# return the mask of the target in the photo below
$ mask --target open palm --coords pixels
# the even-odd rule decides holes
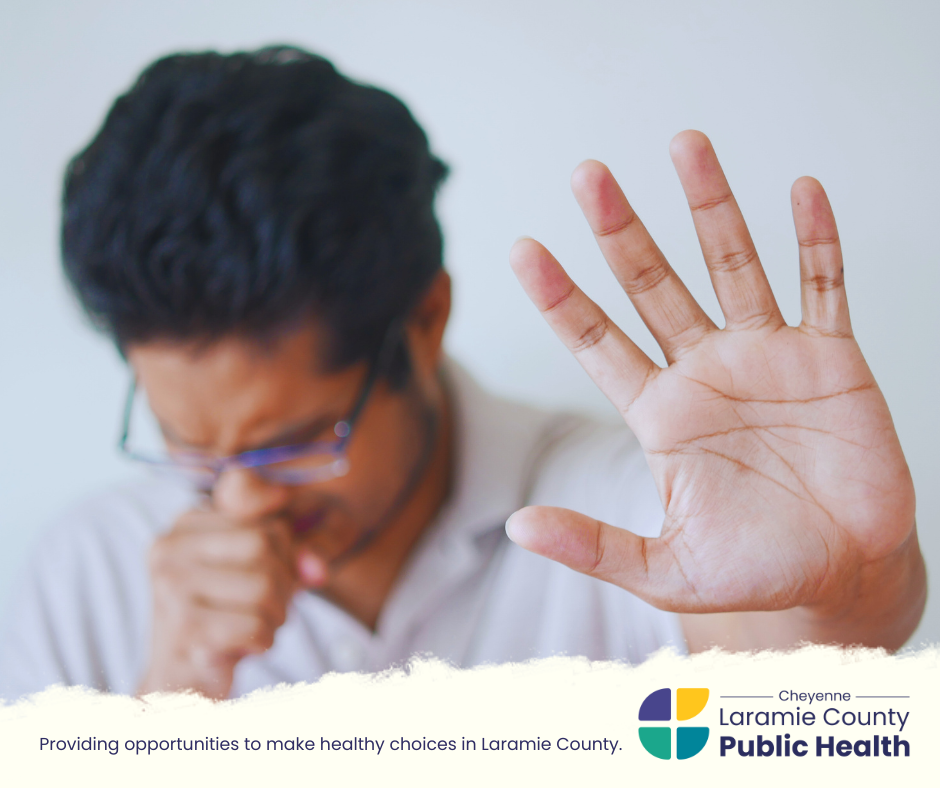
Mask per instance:
[[[699,306],[663,257],[604,165],[585,161],[573,175],[573,190],[611,268],[665,354],[668,367],[657,367],[573,282],[545,248],[529,238],[515,244],[511,264],[529,296],[558,335],[625,418],[643,446],[666,513],[660,538],[643,538],[566,510],[535,507],[516,513],[509,531],[523,546],[622,586],[662,608],[683,612],[784,609],[823,601],[845,588],[861,567],[889,555],[912,534],[915,493],[886,403],[851,333],[836,226],[823,188],[812,178],[799,179],[792,189],[793,213],[799,245],[804,318],[797,328],[785,325],[742,217],[707,138],[696,131],[676,136],[671,149],[726,324],[720,331]]]

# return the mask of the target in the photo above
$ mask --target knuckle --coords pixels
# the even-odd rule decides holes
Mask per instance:
[[[601,238],[618,234],[624,231],[633,223],[636,218],[635,212],[630,211],[623,219],[608,226],[594,231],[595,236]]]
[[[758,254],[752,246],[751,248],[735,249],[722,254],[713,259],[710,265],[711,269],[716,272],[726,274],[732,274],[758,262]]]
[[[697,319],[690,324],[669,332],[664,332],[663,336],[664,350],[668,347],[668,352],[677,359],[688,354],[693,353],[709,332],[709,324],[707,319]],[[647,373],[646,383],[651,374]]]
[[[263,604],[275,599],[278,594],[278,585],[274,577],[267,573],[258,576],[255,581],[253,593],[254,601],[258,604]]]
[[[287,619],[287,605],[278,605],[271,611],[271,620],[275,629],[283,625]]]
[[[659,286],[670,276],[671,269],[661,261],[657,261],[641,268],[628,279],[623,286],[624,291],[631,297],[643,294]]]
[[[168,538],[158,540],[151,545],[148,555],[148,567],[152,578],[158,578],[176,574],[178,570],[178,558],[177,549],[174,541]]]
[[[575,354],[588,350],[601,342],[608,333],[610,329],[610,319],[604,314],[600,319],[593,323],[574,340],[571,345],[571,351]]]
[[[816,293],[822,294],[839,289],[844,286],[844,274],[841,267],[837,274],[832,275],[820,274],[815,276],[809,277],[804,280],[804,287]]]
[[[246,633],[248,643],[254,647],[265,650],[271,647],[274,641],[274,629],[264,619],[259,616],[254,616],[251,621]]]
[[[224,626],[211,614],[187,619],[172,633],[172,637],[181,652],[187,649],[199,649],[218,652],[223,651],[228,647],[230,640],[230,630]]]
[[[819,326],[810,325],[803,323],[800,327],[801,331],[810,336],[831,339],[855,339],[851,330],[839,329],[826,329]]]
[[[692,204],[689,204],[690,210],[694,213],[707,211],[728,203],[734,199],[732,193],[728,192],[714,198]]]
[[[256,645],[263,650],[268,650],[273,646],[275,638],[274,630],[269,627],[266,627],[256,641]]]
[[[811,248],[819,246],[835,245],[839,243],[839,237],[824,237],[822,238],[815,238],[799,239],[798,242],[799,246],[805,248]]]
[[[155,578],[152,585],[152,602],[153,626],[158,626],[169,631],[178,632],[191,628],[189,622],[191,618],[191,601],[187,593],[182,590],[179,585],[166,578]]]
[[[577,289],[573,283],[563,294],[543,308],[541,311],[546,314],[560,307],[568,301]]]
[[[219,628],[213,626],[208,618],[200,615],[190,605],[185,605],[178,608],[175,624],[175,629],[177,637],[190,646],[199,648],[211,645],[219,638]]]
[[[189,642],[193,647],[222,652],[239,644],[238,630],[232,626],[228,620],[211,615],[206,617],[201,621],[191,623],[195,626],[190,630]]]
[[[245,557],[251,560],[259,559],[267,555],[270,551],[270,543],[268,535],[264,530],[256,529],[245,529],[243,536]]]
[[[727,327],[746,331],[759,331],[773,325],[780,327],[776,310],[771,309],[767,310],[759,310],[742,318],[735,319],[734,321],[729,320]]]
[[[175,522],[173,527],[169,533],[171,535],[200,529],[205,527],[216,520],[217,516],[215,513],[201,509],[191,509],[180,515]]]

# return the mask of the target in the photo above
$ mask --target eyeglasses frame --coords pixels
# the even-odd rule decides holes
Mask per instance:
[[[378,379],[387,372],[400,333],[401,321],[394,321],[385,333],[379,352],[370,363],[369,370],[356,401],[347,416],[336,422],[333,431],[337,438],[333,441],[319,441],[251,450],[219,458],[194,453],[190,454],[191,462],[185,462],[186,453],[178,455],[176,459],[160,458],[135,452],[128,445],[131,418],[137,387],[137,377],[132,377],[125,403],[118,450],[127,458],[150,466],[181,470],[199,468],[210,471],[214,477],[206,489],[211,489],[225,471],[236,469],[251,469],[268,480],[283,484],[300,485],[337,477],[348,472],[347,448],[353,428],[366,405]],[[335,458],[333,462],[320,468],[303,471],[281,469],[280,474],[274,469],[263,470],[267,466],[316,454],[330,455]]]

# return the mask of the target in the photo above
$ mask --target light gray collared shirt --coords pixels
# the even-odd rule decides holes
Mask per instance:
[[[520,549],[507,538],[503,525],[511,513],[528,504],[563,506],[647,536],[658,534],[664,514],[640,446],[629,430],[510,402],[483,391],[457,363],[446,363],[454,402],[457,462],[451,496],[414,549],[387,600],[374,631],[323,598],[306,592],[297,594],[269,652],[244,659],[237,667],[232,696],[283,682],[313,681],[331,671],[378,671],[425,653],[464,667],[565,654],[638,663],[664,645],[686,650],[677,615],[657,610],[627,592]],[[195,502],[191,493],[163,480],[147,478],[102,494],[67,513],[47,534],[14,593],[0,650],[0,697],[11,699],[57,683],[88,686],[120,693],[134,693],[146,666],[150,636],[151,602],[147,560],[149,544]]]

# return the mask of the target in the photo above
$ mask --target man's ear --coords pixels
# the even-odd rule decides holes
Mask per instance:
[[[422,377],[426,377],[435,375],[442,356],[442,342],[451,307],[451,278],[445,270],[441,269],[436,275],[409,316],[405,328],[412,362],[415,368],[415,373]]]

